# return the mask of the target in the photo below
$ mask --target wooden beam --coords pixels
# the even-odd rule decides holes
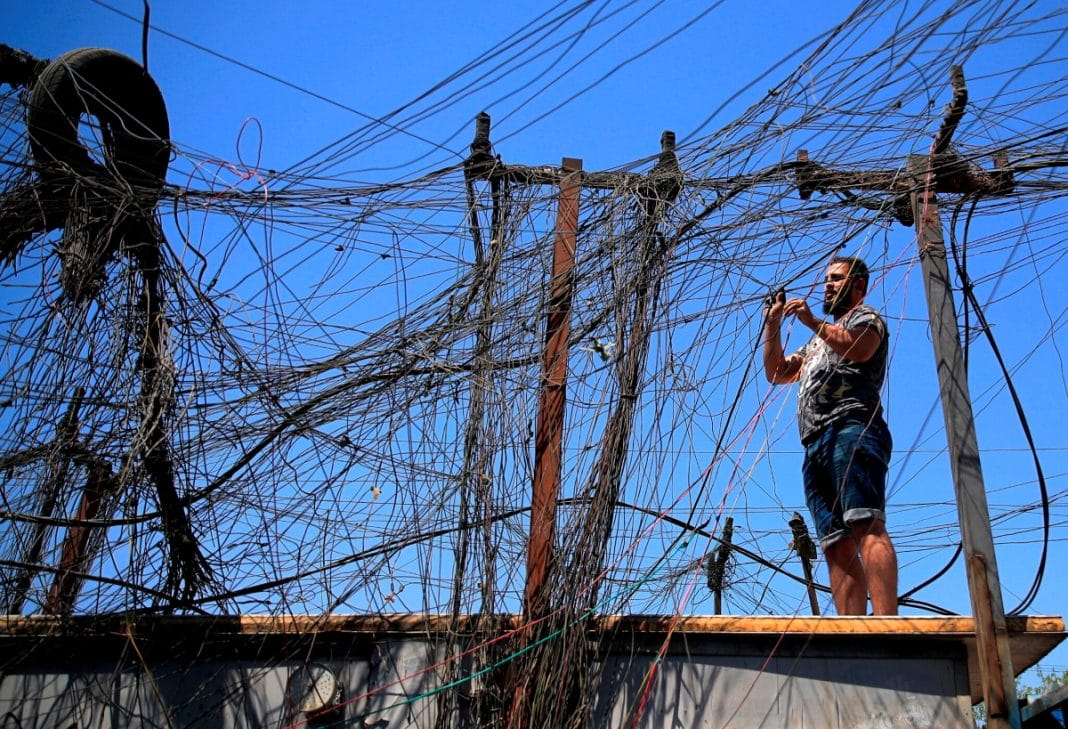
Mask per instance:
[[[434,634],[450,630],[451,614],[398,613],[394,614],[309,615],[127,616],[123,615],[25,616],[18,615],[0,616],[0,637],[28,637],[149,634],[186,634],[298,635],[335,632],[346,633],[364,633],[382,636],[393,634]],[[621,630],[654,634],[663,633],[761,635],[837,635],[906,637],[927,636],[966,637],[975,633],[975,620],[969,616],[824,616],[776,615],[764,616],[650,615],[601,615],[592,617],[583,624],[591,632],[614,633]],[[1010,634],[1048,634],[1059,641],[1065,637],[1065,620],[1058,616],[1008,616],[1005,623]],[[523,628],[526,623],[521,615],[502,614],[491,617],[501,632]],[[461,615],[460,625],[464,630],[487,618],[484,614]]]

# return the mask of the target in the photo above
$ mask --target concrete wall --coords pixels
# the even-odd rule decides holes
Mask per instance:
[[[266,639],[242,646],[225,642],[204,643],[197,658],[194,645],[176,644],[170,652],[163,636],[148,641],[108,641],[37,638],[31,646],[22,643],[18,660],[5,659],[0,681],[0,729],[114,729],[128,727],[214,727],[245,729],[307,725],[286,691],[291,675],[309,661],[327,666],[339,677],[347,704],[328,721],[331,726],[434,728],[439,703],[432,694],[440,679],[434,670],[418,673],[434,662],[435,648],[431,640],[414,636]],[[952,641],[911,638],[804,636],[675,635],[662,662],[655,658],[665,636],[637,634],[619,638],[604,656],[602,678],[587,725],[600,728],[629,726],[641,706],[639,726],[651,729],[748,729],[754,727],[788,727],[792,729],[971,729],[965,647]],[[647,692],[646,677],[654,667],[656,676]]]

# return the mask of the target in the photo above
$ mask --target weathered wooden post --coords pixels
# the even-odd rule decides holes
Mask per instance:
[[[714,614],[722,614],[722,595],[725,587],[727,564],[731,550],[733,534],[733,517],[727,517],[720,538],[719,545],[709,554],[707,562],[707,583],[714,596]]]
[[[817,557],[816,547],[809,534],[805,520],[798,512],[794,512],[792,517],[788,522],[793,535],[793,539],[790,546],[798,553],[802,563],[803,571],[812,614],[818,616],[820,612],[814,585],[812,563]]]
[[[989,729],[1020,729],[1020,721],[1006,624],[967,377],[961,348],[944,242],[936,199],[935,157],[945,152],[968,99],[962,69],[955,65],[951,70],[954,95],[928,155],[912,155],[909,159],[909,171],[912,178],[912,203],[929,312],[932,339],[939,382],[975,626],[979,663]]]

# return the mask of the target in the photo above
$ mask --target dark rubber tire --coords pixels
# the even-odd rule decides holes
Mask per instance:
[[[140,186],[162,187],[170,157],[169,124],[164,100],[154,80],[136,61],[118,52],[103,48],[82,48],[65,53],[48,64],[37,79],[29,98],[27,124],[33,157],[41,169],[57,170],[67,165],[77,174],[98,176],[105,172],[78,140],[78,124],[83,113],[99,120],[104,144],[103,155],[108,174]]]

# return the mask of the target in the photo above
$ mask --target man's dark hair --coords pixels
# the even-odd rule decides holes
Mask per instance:
[[[831,260],[829,265],[843,263],[848,265],[849,269],[849,277],[862,280],[864,285],[864,293],[867,293],[870,276],[869,268],[865,262],[859,258],[848,256],[836,256]]]

